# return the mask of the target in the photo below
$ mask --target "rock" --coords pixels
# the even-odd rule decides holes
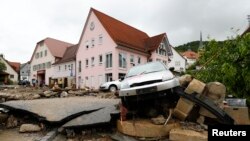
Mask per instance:
[[[62,93],[61,91],[60,97],[62,98],[63,97],[67,97],[68,95],[69,94],[65,91],[63,91]]]
[[[8,117],[8,115],[0,112],[0,124],[3,123],[5,123],[7,121]]]
[[[18,120],[12,115],[11,114],[7,120],[6,125],[7,128],[13,128],[18,126]]]
[[[163,125],[166,121],[166,120],[163,115],[159,115],[159,116],[155,118],[151,118],[152,123],[156,124],[157,125]]]
[[[39,125],[31,124],[22,124],[19,130],[19,132],[23,133],[28,132],[36,132],[41,131],[41,127],[37,126]]]
[[[34,99],[37,99],[41,97],[39,94],[35,94],[31,97]]]
[[[185,75],[184,75],[180,77],[179,76],[179,80],[180,86],[185,87],[189,84],[192,80],[193,79],[191,75],[187,74]]]
[[[187,88],[185,89],[185,93],[190,94],[194,93],[195,92],[199,94],[200,94],[204,91],[206,84],[196,79],[193,79],[189,84]]]
[[[208,133],[206,131],[202,132],[198,132],[196,131],[184,129],[179,128],[175,128],[170,131],[169,139],[172,141],[207,141],[208,139]]]

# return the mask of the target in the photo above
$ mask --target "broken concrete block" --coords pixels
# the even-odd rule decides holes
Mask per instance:
[[[184,74],[186,75],[181,75],[183,76],[179,77],[179,80],[180,86],[184,87],[188,86],[188,85],[192,80],[193,79],[191,75],[187,74]]]
[[[203,95],[210,99],[211,100],[218,106],[223,105],[223,101],[225,97],[226,91],[226,87],[222,83],[216,82],[211,82],[207,84],[205,89],[203,93]],[[205,109],[206,108],[201,107],[199,113],[204,116],[212,118],[216,118],[213,114]]]
[[[156,124],[157,125],[163,125],[166,121],[166,120],[163,115],[159,115],[159,116],[155,118],[151,118],[152,123]]]
[[[188,115],[193,108],[194,104],[194,103],[186,99],[182,98],[180,98],[174,110],[173,115],[179,119],[181,120],[185,120]]]
[[[18,126],[18,123],[17,118],[16,118],[12,115],[10,115],[7,120],[6,125],[7,128],[14,128]]]
[[[228,114],[234,119],[235,123],[235,124],[242,125],[249,125],[250,123],[249,116],[248,107],[225,107],[224,109],[227,114]]]
[[[187,88],[185,89],[185,93],[190,94],[194,93],[195,92],[199,94],[200,94],[204,91],[206,84],[196,79],[193,79],[189,84]]]
[[[138,137],[146,137],[144,138],[150,137],[148,138],[157,137],[164,137],[169,135],[170,130],[174,128],[179,127],[179,123],[168,123],[168,124],[164,126],[165,125],[156,125],[152,123],[151,122],[150,120],[142,119],[138,120],[132,120],[122,121],[118,120],[117,123],[117,130],[122,133],[126,135]]]
[[[172,141],[207,141],[208,139],[208,133],[206,131],[200,132],[195,131],[186,129],[176,128],[170,131],[169,139]]]
[[[34,99],[37,99],[41,97],[39,94],[35,94],[31,97]]]
[[[22,124],[19,130],[19,132],[23,133],[28,132],[37,132],[41,131],[41,127],[37,126],[39,125],[31,124]]]

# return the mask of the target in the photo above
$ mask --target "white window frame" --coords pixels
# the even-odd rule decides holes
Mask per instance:
[[[118,62],[119,60],[119,68],[126,68],[127,66],[127,57],[126,53],[119,53],[118,60],[119,58]],[[121,57],[121,58],[120,59],[120,57]]]
[[[112,53],[109,53],[105,54],[105,62],[106,60],[105,64],[105,68],[112,68],[113,66],[113,54]]]

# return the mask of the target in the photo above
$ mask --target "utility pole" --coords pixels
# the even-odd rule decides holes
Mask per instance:
[[[247,15],[247,17],[249,25],[250,27],[250,15]]]

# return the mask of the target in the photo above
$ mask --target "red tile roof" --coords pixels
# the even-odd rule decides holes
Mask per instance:
[[[67,48],[62,58],[62,59],[55,63],[53,64],[58,64],[67,62],[71,61],[76,60],[76,55],[78,47],[78,44],[77,44],[75,45],[74,45],[70,47]]]
[[[146,39],[145,41],[145,45],[148,50],[151,51],[152,51],[158,48],[160,44],[164,38],[164,37],[166,34],[167,33],[164,33],[157,35]]]
[[[12,62],[8,61],[9,65],[17,72],[21,71],[20,70],[20,68],[21,64],[18,62]]]
[[[119,45],[125,46],[128,47],[138,50],[143,51],[145,51],[145,42],[144,44],[145,39],[149,38],[149,36],[144,32],[135,28],[120,21],[103,13],[92,8],[91,7],[90,13],[92,10],[107,31],[113,40]]]
[[[194,52],[189,50],[190,51],[186,51],[182,53],[182,57],[183,56],[189,59],[198,59],[198,54]]]
[[[73,44],[62,41],[55,39],[51,38],[47,37],[49,38],[45,38],[45,39],[38,42],[31,58],[32,61],[32,59],[35,54],[35,52],[37,48],[40,45],[38,44],[43,42],[45,45],[46,43],[46,45],[53,56],[56,57],[62,58],[67,48],[73,45]]]

